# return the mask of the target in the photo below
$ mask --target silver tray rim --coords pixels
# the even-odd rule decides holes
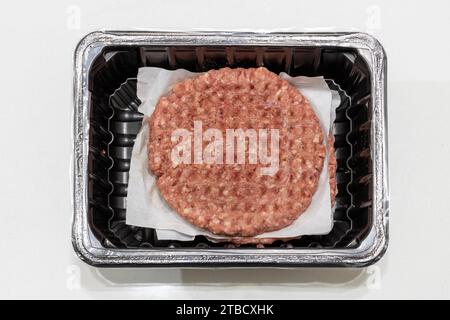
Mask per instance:
[[[263,33],[241,32],[208,32],[122,31],[96,31],[86,35],[77,45],[74,55],[74,61],[73,168],[73,206],[72,239],[73,248],[80,259],[93,266],[106,267],[142,266],[147,267],[328,267],[362,267],[370,265],[379,260],[387,250],[388,242],[389,199],[388,184],[386,77],[387,69],[387,60],[385,50],[378,40],[369,34],[358,32],[308,33]],[[365,59],[371,71],[372,103],[372,134],[371,138],[373,163],[373,203],[372,226],[367,236],[357,247],[332,249],[308,248],[279,249],[275,248],[255,249],[188,249],[184,248],[170,249],[127,249],[105,248],[94,237],[88,223],[88,164],[89,128],[89,111],[88,74],[91,64],[104,47],[112,45],[156,45],[160,46],[179,45],[279,46],[328,46],[353,48],[359,51]]]

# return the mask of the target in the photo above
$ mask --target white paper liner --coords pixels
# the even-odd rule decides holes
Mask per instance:
[[[160,97],[168,93],[173,85],[185,79],[197,76],[201,73],[193,73],[183,69],[172,71],[159,68],[147,67],[139,69],[137,83],[137,96],[142,102],[138,110],[144,114],[143,125],[136,138],[132,153],[129,176],[126,218],[126,224],[156,229],[158,239],[189,241],[198,235],[204,235],[211,239],[228,239],[231,237],[218,236],[191,224],[171,209],[161,196],[156,185],[156,178],[148,171],[148,157],[147,153],[148,129],[147,119],[152,113]],[[258,235],[254,238],[286,238],[304,235],[311,235],[326,234],[331,230],[333,222],[328,175],[328,154],[319,181],[318,189],[314,195],[311,204],[303,214],[290,225],[283,229]],[[332,118],[331,109],[333,94],[322,77],[291,77],[283,72],[279,75],[301,90],[302,94],[306,97],[318,116],[324,132],[324,138],[328,135]]]

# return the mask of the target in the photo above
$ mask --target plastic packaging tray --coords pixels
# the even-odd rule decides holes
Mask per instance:
[[[386,85],[385,80],[386,60],[383,48],[373,37],[362,33],[327,34],[180,33],[142,32],[97,32],[88,35],[79,43],[75,55],[75,140],[73,245],[78,255],[88,263],[101,266],[196,266],[200,267],[251,266],[363,266],[375,262],[387,248],[387,229],[388,207],[385,105]],[[337,161],[337,178],[338,190],[334,212],[334,227],[328,235],[303,237],[285,243],[278,241],[263,248],[248,245],[237,248],[227,243],[214,243],[199,235],[192,241],[159,241],[152,229],[125,225],[127,185],[131,151],[143,117],[136,111],[139,103],[136,95],[136,76],[139,67],[153,66],[171,69],[183,68],[192,71],[203,71],[223,67],[251,67],[264,66],[276,73],[283,71],[293,76],[324,76],[331,89],[340,91],[341,99],[333,128]]]

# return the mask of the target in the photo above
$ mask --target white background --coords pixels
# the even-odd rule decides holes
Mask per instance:
[[[450,155],[447,126],[450,118],[449,92],[450,82],[449,1],[443,1],[323,1],[175,1],[171,0],[155,1],[14,1],[3,3],[0,12],[0,102],[1,179],[0,190],[0,298],[195,298],[450,298],[450,203],[449,199]],[[388,58],[388,100],[391,215],[390,220],[390,244],[387,254],[379,263],[367,269],[307,269],[287,270],[265,269],[241,270],[214,270],[96,269],[83,264],[75,255],[70,244],[71,204],[71,133],[73,72],[72,57],[77,42],[88,32],[101,29],[132,30],[226,30],[287,31],[365,31],[376,35],[385,47]]]

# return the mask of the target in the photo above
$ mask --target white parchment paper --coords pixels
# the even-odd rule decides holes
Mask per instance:
[[[147,120],[152,113],[160,97],[168,93],[173,85],[185,79],[199,75],[183,69],[172,71],[159,68],[148,67],[139,69],[137,81],[137,95],[142,102],[138,110],[144,114],[142,127],[136,138],[132,153],[130,168],[128,187],[126,223],[130,225],[153,228],[157,230],[158,239],[183,240],[191,240],[198,235],[203,235],[213,239],[226,239],[227,237],[215,235],[191,224],[170,208],[160,194],[156,185],[156,179],[148,170],[147,142],[149,134]],[[328,171],[328,154],[320,177],[318,189],[313,197],[311,204],[303,214],[289,226],[277,231],[260,234],[255,238],[278,238],[293,237],[310,234],[326,234],[331,230],[333,221],[331,206]],[[319,118],[324,132],[325,138],[328,134],[332,117],[332,102],[336,99],[322,77],[291,77],[283,72],[280,76],[298,88],[311,104]]]

